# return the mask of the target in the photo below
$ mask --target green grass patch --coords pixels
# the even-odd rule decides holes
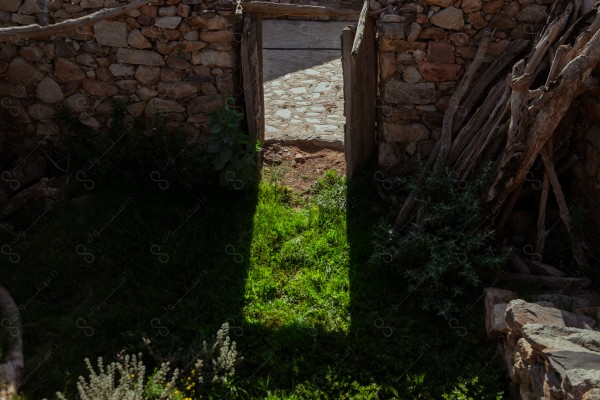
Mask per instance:
[[[142,353],[149,370],[166,360],[187,371],[203,340],[209,340],[224,321],[229,323],[231,336],[244,359],[230,384],[218,392],[204,394],[204,398],[322,399],[440,399],[445,392],[449,399],[494,399],[506,384],[493,344],[485,337],[482,298],[477,298],[453,320],[447,321],[421,311],[419,296],[409,291],[401,280],[369,262],[373,249],[373,227],[378,218],[370,212],[374,191],[368,178],[347,187],[345,179],[329,171],[306,197],[294,195],[266,175],[255,190],[235,193],[210,186],[185,191],[172,184],[166,191],[155,185],[96,187],[91,192],[79,187],[71,191],[70,198],[48,211],[30,208],[28,217],[13,221],[12,233],[2,233],[2,240],[18,258],[2,255],[2,281],[22,308],[26,368],[23,389],[25,399],[39,399],[59,391],[73,394],[77,375],[85,375],[83,358],[112,360],[118,352]]]

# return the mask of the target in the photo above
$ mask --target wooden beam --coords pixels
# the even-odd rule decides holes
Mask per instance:
[[[583,289],[591,287],[592,283],[589,278],[565,277],[555,277],[514,273],[504,273],[500,280],[502,283],[520,284],[534,288],[540,288],[548,290],[559,290],[563,293],[571,293],[579,291]]]
[[[58,23],[46,26],[42,26],[35,24],[31,25],[0,28],[0,42],[15,42],[48,37],[54,34],[60,34],[69,32],[75,30],[78,26],[87,25],[103,20],[115,17],[123,14],[130,10],[138,8],[146,4],[153,4],[155,0],[136,0],[124,6],[108,9],[103,9],[82,17],[68,20]]]
[[[369,8],[369,3],[365,1],[362,8],[357,26],[352,48],[351,52],[354,57],[358,52],[358,50],[362,42],[364,34],[367,15]]]
[[[360,11],[348,10],[342,10],[330,7],[289,4],[275,3],[260,1],[252,1],[250,2],[243,2],[243,8],[245,12],[259,13],[265,16],[295,16],[316,17],[320,16],[349,17],[358,19],[360,15]],[[389,6],[380,10],[372,11],[367,14],[373,18],[382,12],[389,9]]]

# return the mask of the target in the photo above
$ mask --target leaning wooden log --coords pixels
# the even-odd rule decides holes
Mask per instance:
[[[510,260],[511,261],[513,266],[522,274],[531,274],[531,271],[529,267],[525,261],[523,260],[521,256],[514,252],[511,252],[509,256]]]
[[[579,245],[580,240],[574,236],[574,233],[572,227],[572,221],[567,203],[559,181],[551,158],[545,148],[542,148],[540,152],[542,157],[545,169],[547,173],[560,210],[560,216],[564,224],[571,239],[571,243],[573,248],[573,254],[576,261],[580,268],[590,269],[582,249]]]
[[[501,278],[500,281],[504,283],[516,284],[520,284],[535,288],[546,290],[560,290],[562,294],[571,293],[575,293],[583,289],[591,287],[592,283],[590,279],[586,278],[568,277],[553,277],[515,273],[509,273],[504,274]]]
[[[500,54],[476,81],[469,91],[461,105],[461,112],[455,120],[453,128],[455,132],[464,125],[464,123],[470,116],[475,107],[490,86],[497,82],[500,75],[504,75],[504,71],[507,66],[512,64],[515,60],[531,43],[529,40],[521,39],[516,39],[511,42],[510,46],[507,46]]]
[[[450,105],[446,111],[443,119],[442,132],[440,140],[441,144],[440,152],[434,166],[434,173],[437,173],[442,166],[446,164],[446,160],[449,154],[452,144],[454,117],[464,96],[469,89],[483,61],[494,32],[486,30],[484,34],[478,49],[474,58],[467,69],[459,85],[454,92],[450,100]]]
[[[543,263],[531,263],[531,267],[535,274],[548,276],[553,277],[567,277],[567,274],[560,270],[550,265]]]
[[[10,169],[2,172],[0,175],[0,191],[1,191],[9,196],[28,186],[32,182],[40,180],[46,173],[46,161],[45,157],[42,156],[38,157],[28,157],[27,159],[21,158],[16,161],[14,166]]]
[[[544,175],[542,181],[542,185],[541,189],[539,205],[537,223],[537,234],[535,252],[543,257],[545,245],[545,241],[549,233],[545,226],[547,204],[548,200],[549,190],[549,178],[548,173],[544,170]]]
[[[473,80],[476,72],[482,61],[492,36],[492,32],[486,31],[484,37],[481,42],[474,60],[462,79],[456,94],[452,96],[457,107],[469,85]],[[447,156],[451,146],[452,126],[453,117],[456,112],[456,107],[449,107],[445,114],[452,114],[444,117],[444,125],[448,125],[445,140],[438,140],[435,147],[429,156],[425,168],[428,170],[435,167],[438,162],[438,158],[439,154],[445,151],[445,157]],[[413,209],[415,201],[415,194],[412,190],[407,199],[400,210],[394,222],[396,229],[401,228],[405,225]],[[448,135],[451,138],[448,140]]]
[[[7,202],[0,210],[0,220],[11,216],[26,205],[35,200],[55,201],[58,196],[59,190],[51,186],[48,178],[42,178],[39,182],[29,187],[9,198]]]
[[[22,350],[22,336],[20,318],[18,307],[8,292],[4,287],[0,286],[0,321],[1,319],[0,329],[6,330],[7,343],[8,343],[7,349],[3,349],[5,355],[0,365],[0,400],[9,400],[13,399],[17,392],[22,377],[24,366],[24,362]]]
[[[80,26],[89,25],[98,21],[112,18],[123,14],[130,10],[138,8],[146,4],[153,4],[155,0],[136,0],[124,6],[108,9],[103,9],[85,16],[50,25],[42,26],[35,24],[34,25],[0,28],[0,42],[13,42],[50,37],[52,35],[63,34],[71,32],[75,30]]]
[[[581,87],[594,68],[600,64],[600,30],[597,30],[579,54],[567,64],[558,76],[552,89],[537,99],[533,99],[530,106],[537,108],[537,113],[527,130],[527,140],[524,142],[522,137],[516,137],[509,141],[499,161],[499,167],[491,185],[484,198],[490,206],[490,217],[495,218],[498,214],[503,203],[524,180],[527,173],[534,163],[545,143],[552,138],[553,133],[567,112],[573,101],[580,93]],[[536,101],[543,101],[546,103],[541,107],[536,107]],[[520,123],[526,124],[526,120]],[[598,14],[596,19],[600,19]]]

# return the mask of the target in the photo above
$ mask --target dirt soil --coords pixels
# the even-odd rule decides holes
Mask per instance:
[[[320,147],[307,142],[291,144],[276,142],[267,144],[263,147],[263,168],[270,170],[277,174],[282,185],[287,186],[294,190],[303,191],[310,189],[317,180],[322,177],[324,172],[331,169],[337,170],[340,174],[345,175],[346,169],[344,154],[343,150]]]

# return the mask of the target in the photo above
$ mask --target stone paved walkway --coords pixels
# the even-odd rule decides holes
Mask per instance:
[[[343,78],[341,62],[341,49],[323,50],[302,48],[300,43],[300,49],[263,49],[264,94],[265,104],[265,141],[279,140],[292,142],[299,141],[309,141],[315,144],[337,148],[343,148],[343,142],[345,118],[343,114],[344,105],[343,96]],[[340,33],[330,27],[318,35],[330,35],[334,32]],[[318,31],[318,24],[327,24],[327,22],[317,23],[313,21],[309,28]],[[339,39],[327,41],[339,47]],[[290,46],[289,38],[283,42]],[[264,21],[276,23],[285,21]],[[302,31],[307,32],[306,25]]]

